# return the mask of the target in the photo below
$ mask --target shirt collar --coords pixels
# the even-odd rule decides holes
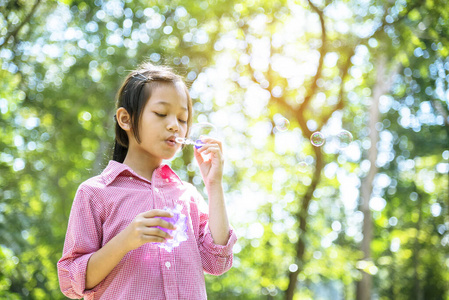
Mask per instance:
[[[111,184],[120,174],[132,175],[137,177],[141,177],[136,173],[128,166],[122,163],[118,162],[114,160],[110,160],[107,166],[101,174],[103,178],[106,185]],[[166,183],[171,182],[177,182],[182,184],[182,180],[178,176],[167,164],[163,164],[155,169],[153,173],[153,180],[157,181],[161,180]]]

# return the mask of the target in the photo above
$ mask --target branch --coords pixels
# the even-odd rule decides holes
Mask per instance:
[[[354,54],[354,49],[350,49],[352,50],[349,53],[348,58],[345,64],[341,70],[341,81],[339,93],[338,98],[338,102],[330,112],[325,116],[324,117],[321,126],[318,128],[320,128],[325,125],[334,112],[343,108],[343,100],[345,89],[344,91],[345,79],[347,77],[349,68],[352,64],[351,62],[351,58]]]
[[[14,30],[9,32],[6,36],[4,40],[3,44],[0,45],[0,49],[7,44],[9,40],[11,37],[15,38],[19,32],[22,27],[29,22],[31,18],[34,14],[37,8],[41,1],[42,0],[36,0],[36,1],[32,8],[30,12],[20,24]]]
[[[292,112],[296,112],[294,111],[298,110],[288,103],[284,97],[280,97],[278,98],[271,96],[269,102],[277,103],[287,111]],[[272,78],[271,73],[273,72],[272,67],[270,62],[269,67],[269,68],[266,73],[269,84],[269,86],[264,89],[271,93],[272,83]],[[252,81],[256,83],[258,82],[254,75],[254,69],[252,68],[250,63],[247,64],[247,65]],[[274,51],[270,38],[270,50],[271,56],[274,52]],[[249,46],[249,42],[245,53],[249,53],[250,51],[248,48]],[[246,31],[247,27],[244,27],[244,32],[246,37]]]
[[[312,96],[316,94],[317,84],[318,79],[321,77],[322,69],[325,55],[327,51],[326,47],[327,39],[324,16],[323,11],[319,9],[309,0],[308,1],[309,4],[315,12],[319,15],[322,34],[321,37],[321,42],[322,42],[320,50],[320,56],[318,65],[316,73],[311,85],[311,86],[308,90],[308,92],[299,108],[300,111],[304,111],[308,105],[312,97]]]
[[[297,110],[286,101],[285,97],[280,97],[278,98],[271,96],[269,101],[272,102],[276,103],[283,107],[286,111],[291,112],[293,112]],[[268,66],[267,74],[269,85],[268,90],[271,94],[270,90],[272,89],[272,81],[273,83],[272,76],[273,70],[271,61]],[[274,53],[275,53],[275,51],[271,42],[271,37],[270,39],[270,52],[272,57]],[[253,77],[253,72],[252,75]]]
[[[381,26],[376,29],[373,33],[373,34],[361,40],[359,44],[363,43],[367,41],[371,38],[373,37],[380,32],[384,30],[384,28],[388,25],[392,25],[396,24],[400,22],[408,16],[410,12],[416,8],[417,8],[424,2],[422,0],[418,1],[417,1],[411,6],[409,8],[404,14],[397,18],[394,22],[387,24],[386,19],[387,15],[387,8],[382,18],[382,22]]]
[[[327,123],[327,122],[335,111],[342,109],[343,107],[344,84],[345,82],[344,78],[347,76],[349,68],[351,64],[351,58],[354,54],[354,48],[349,54],[347,62],[342,70],[342,81],[340,87],[339,96],[339,100],[337,104],[324,118],[321,126]],[[358,44],[362,44],[374,36],[379,32],[385,28],[386,24],[385,19],[387,15],[387,11],[386,9],[383,19],[382,25],[370,36],[360,40]],[[420,5],[422,1],[417,1],[414,5],[410,7],[410,9],[391,24],[392,25],[398,23],[408,16],[409,13]],[[396,66],[394,69],[393,74],[397,74],[399,66]],[[388,90],[391,84],[390,81],[388,84]],[[391,81],[393,76],[388,79]]]

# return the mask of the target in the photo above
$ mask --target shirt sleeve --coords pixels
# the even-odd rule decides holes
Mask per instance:
[[[62,256],[57,265],[60,288],[64,295],[72,299],[78,299],[96,291],[99,285],[95,288],[91,290],[85,290],[85,281],[87,265],[90,256],[101,247],[102,235],[102,227],[100,217],[93,193],[84,190],[82,186],[77,191],[72,207],[69,219]]]
[[[233,257],[232,249],[237,240],[234,230],[230,226],[228,241],[226,245],[219,245],[214,243],[209,227],[209,221],[208,206],[202,196],[198,192],[198,208],[200,221],[199,224],[199,247],[203,270],[212,275],[220,275],[228,271],[232,267]]]

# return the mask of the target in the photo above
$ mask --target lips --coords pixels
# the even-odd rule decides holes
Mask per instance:
[[[166,141],[169,145],[173,146],[176,145],[176,136],[170,136],[170,137],[166,139]]]

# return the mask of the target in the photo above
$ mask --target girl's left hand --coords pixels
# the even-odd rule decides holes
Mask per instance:
[[[213,138],[208,137],[204,137],[200,140],[205,144],[199,149],[194,148],[194,155],[199,165],[202,176],[206,187],[216,184],[221,184],[222,181],[223,167],[224,160],[223,159],[222,143],[218,140]]]

